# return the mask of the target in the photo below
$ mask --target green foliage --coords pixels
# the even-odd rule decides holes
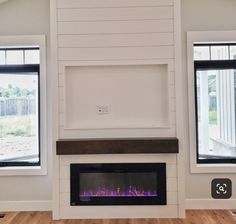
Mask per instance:
[[[4,89],[2,94],[4,98],[5,97],[7,98],[10,97],[10,93],[9,89]]]
[[[29,90],[20,88],[18,87],[12,87],[10,84],[7,89],[3,89],[3,97],[9,98],[10,97],[26,97],[30,95],[34,94],[32,90],[32,94]]]
[[[21,96],[23,97],[27,97],[30,93],[27,89],[22,89],[20,93]]]
[[[8,132],[7,135],[20,136],[27,136],[27,132],[21,129],[17,129],[11,132]]]

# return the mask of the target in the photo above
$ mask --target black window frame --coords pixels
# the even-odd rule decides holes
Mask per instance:
[[[236,159],[235,157],[223,156],[208,156],[212,158],[200,159],[199,158],[199,142],[198,129],[199,131],[198,122],[198,115],[197,94],[197,71],[214,70],[220,70],[235,69],[236,71],[236,60],[229,57],[229,60],[211,60],[211,56],[209,60],[194,60],[194,93],[195,97],[194,101],[195,105],[195,114],[196,134],[196,160],[197,164],[234,164],[236,163]],[[205,43],[207,44],[194,44],[194,48],[196,46],[210,46],[208,47],[215,46],[228,46],[230,49],[230,46],[235,46],[236,44],[232,43],[223,43],[209,44]]]
[[[28,161],[20,162],[10,162],[12,161],[6,162],[1,162],[0,160],[0,167],[16,167],[23,166],[27,167],[34,166],[40,166],[41,164],[41,154],[40,141],[41,137],[40,132],[40,64],[22,64],[18,65],[0,65],[0,76],[2,73],[11,75],[12,74],[16,75],[22,73],[26,74],[29,73],[37,73],[38,75],[38,149],[39,161],[37,162],[26,162]],[[38,50],[40,49],[38,48],[37,48]],[[21,50],[23,49],[18,49]]]
[[[13,47],[5,48],[0,47],[0,53],[1,51],[4,52],[5,58],[5,64],[0,64],[0,66],[4,65],[9,65],[9,64],[7,64],[7,52],[14,51],[22,51],[23,53],[23,64],[26,65],[25,60],[25,51],[35,50],[39,50],[40,52],[40,48],[38,47],[21,47],[23,48],[19,47],[21,48],[17,47]],[[34,65],[32,64],[26,64],[29,65]],[[11,64],[10,65],[14,65],[15,64]],[[21,65],[20,63],[19,65]]]
[[[209,60],[195,60],[198,61],[231,61],[236,59],[231,59],[231,47],[236,47],[236,43],[194,43],[193,47],[209,47]],[[226,60],[220,60],[222,59],[218,60],[212,59],[212,55],[211,51],[213,46],[224,46],[228,48],[228,58],[230,59]]]

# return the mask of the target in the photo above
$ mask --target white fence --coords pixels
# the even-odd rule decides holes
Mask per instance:
[[[35,114],[36,112],[37,105],[36,104],[36,99],[34,98],[24,97],[20,97],[6,98],[0,97],[0,116],[7,116],[18,115],[22,115]]]

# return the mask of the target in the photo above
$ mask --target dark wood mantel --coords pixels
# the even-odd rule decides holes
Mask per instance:
[[[102,139],[96,140],[92,139],[82,140],[58,140],[56,143],[56,151],[57,155],[64,155],[85,154],[110,154],[147,153],[178,153],[179,151],[178,142],[178,138],[152,138],[148,139],[146,138],[144,139]]]

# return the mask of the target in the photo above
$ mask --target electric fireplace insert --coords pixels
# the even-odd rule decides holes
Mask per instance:
[[[71,184],[71,206],[86,205],[166,205],[166,163],[125,163],[119,164],[115,163],[109,164],[70,164]]]

